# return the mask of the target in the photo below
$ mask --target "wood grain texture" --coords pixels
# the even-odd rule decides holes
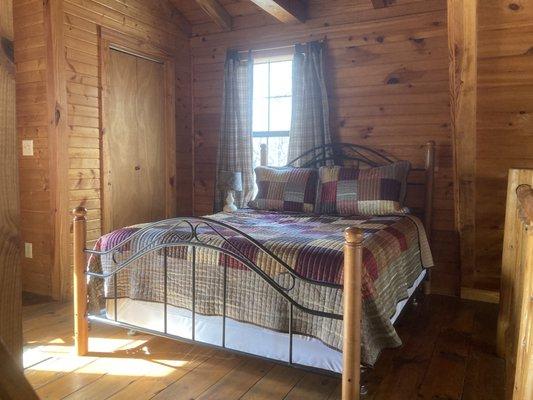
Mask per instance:
[[[255,4],[278,20],[285,23],[305,22],[307,15],[306,4],[300,0],[250,0]]]
[[[0,398],[4,400],[18,400],[16,399],[39,400],[35,392],[24,375],[19,363],[12,358],[11,351],[7,349],[0,337]]]
[[[516,192],[519,204],[519,211],[520,217],[525,224],[529,225],[533,223],[533,188],[529,185],[525,184],[520,186],[516,190]]]
[[[165,87],[165,104],[176,109],[174,120],[164,122],[177,132],[171,147],[177,148],[174,166],[168,166],[173,185],[182,188],[168,210],[171,214],[192,214],[192,138],[190,54],[188,36],[181,31],[176,8],[166,1],[157,2],[108,0],[63,0],[46,4],[62,4],[61,25],[53,24],[57,33],[53,57],[64,57],[63,70],[54,72],[63,77],[57,83],[65,85],[66,104],[60,100],[60,123],[66,120],[66,134],[69,138],[55,143],[48,130],[54,129],[54,118],[50,119],[52,89],[48,77],[51,73],[47,59],[51,46],[45,23],[48,19],[42,2],[35,0],[17,2],[14,8],[17,72],[17,124],[21,139],[34,139],[35,157],[21,157],[19,166],[21,179],[22,236],[24,241],[33,243],[34,255],[32,259],[24,258],[23,283],[25,291],[51,295],[59,284],[62,299],[71,295],[72,244],[69,211],[81,204],[88,209],[88,240],[94,242],[101,234],[102,217],[100,126],[101,120],[99,37],[100,29],[107,29],[130,39],[137,46],[148,49],[155,46],[175,56],[173,87]],[[61,234],[55,231],[54,218],[49,217],[56,214],[68,218]],[[56,175],[61,168],[55,168],[58,164],[66,165],[66,180],[59,187]],[[59,189],[63,190],[61,208],[56,201]],[[60,270],[62,280],[57,278],[57,260],[62,260]],[[54,250],[58,245],[61,251],[59,257]]]
[[[217,25],[224,30],[229,31],[232,27],[232,21],[231,17],[227,12],[223,6],[221,6],[218,0],[195,0],[198,4],[205,12],[215,23]]]
[[[501,262],[502,248],[505,253],[504,233],[508,170],[515,168],[533,168],[533,132],[531,123],[533,96],[533,77],[530,73],[533,69],[533,57],[531,57],[531,43],[533,39],[533,10],[530,2],[491,0],[479,2],[478,17],[479,31],[478,36],[478,83],[476,200],[475,218],[476,222],[476,287],[498,291],[500,284],[500,275],[503,280],[507,279]]]
[[[450,85],[452,132],[454,147],[454,176],[456,223],[460,239],[461,271],[461,286],[472,287],[475,279],[476,253],[476,228],[475,224],[476,196],[476,151],[477,71],[477,0],[448,0],[448,38],[450,53]]]
[[[49,2],[44,3],[44,24],[46,43],[46,64],[47,78],[46,82],[48,130],[49,146],[50,178],[49,186],[51,195],[52,215],[51,223],[53,250],[50,276],[51,294],[55,300],[69,300],[67,295],[70,284],[70,264],[67,251],[62,244],[69,242],[70,232],[70,216],[68,204],[68,154],[69,144],[67,120],[68,113],[65,68],[64,26],[63,21],[64,13],[62,1]]]
[[[13,73],[13,56],[9,49],[13,41],[12,0],[1,0],[0,5],[0,37],[2,41],[0,63],[0,184],[2,188],[0,196],[0,339],[3,343],[2,352],[7,351],[15,361],[19,365],[22,357],[21,298],[20,254],[19,205],[17,158],[18,150],[15,123],[15,77]]]
[[[453,150],[450,129],[449,84],[446,18],[446,1],[439,0],[419,1],[399,1],[388,7],[376,10],[370,2],[332,2],[313,0],[308,2],[308,19],[305,24],[282,24],[270,18],[265,19],[263,11],[251,8],[239,16],[232,1],[223,4],[234,17],[234,31],[221,33],[211,24],[204,22],[193,24],[194,35],[191,39],[193,60],[194,133],[195,149],[195,214],[204,215],[212,212],[214,183],[214,175],[221,107],[223,69],[226,49],[234,48],[238,50],[271,48],[326,38],[328,50],[328,80],[331,109],[331,123],[334,140],[370,146],[412,162],[414,167],[423,168],[425,164],[424,146],[432,139],[436,144],[432,232],[433,250],[437,265],[433,272],[432,290],[436,293],[458,294],[460,277],[458,244],[454,221]],[[423,201],[424,193],[413,193],[408,201]],[[192,21],[196,13],[183,7],[181,11]]]
[[[86,238],[87,210],[81,206],[73,210],[73,239],[74,243],[73,247],[74,261],[73,275],[74,311],[74,332],[76,353],[79,357],[86,355],[88,351],[88,338],[87,301],[87,277],[86,273],[87,267],[87,257],[85,252],[86,246]]]
[[[50,147],[60,143],[56,142],[54,137],[50,137],[49,130],[53,128],[48,105],[48,86],[47,58],[53,54],[48,52],[45,43],[49,34],[45,28],[45,10],[42,2],[31,1],[29,2],[16,2],[13,11],[14,21],[16,77],[17,127],[19,140],[34,140],[34,156],[22,156],[18,150],[20,187],[21,235],[23,242],[33,243],[33,258],[22,257],[22,286],[24,290],[44,295],[58,294],[57,288],[60,287],[60,280],[56,280],[54,288],[52,288],[52,274],[59,278],[59,271],[56,263],[54,242],[55,196],[49,187],[57,182],[50,169],[55,163],[50,156]]]
[[[504,247],[502,262],[502,271],[501,302],[498,321],[497,350],[499,355],[505,358],[507,371],[506,398],[515,400],[530,398],[533,394],[533,347],[530,339],[533,332],[533,320],[531,316],[533,293],[533,237],[530,225],[523,220],[524,210],[521,209],[523,203],[528,197],[531,202],[531,188],[533,184],[533,170],[523,170],[513,169],[509,171],[505,224]],[[527,189],[517,193],[517,189],[527,185]]]
[[[386,7],[391,4],[395,0],[370,0],[372,1],[372,5],[377,9]]]
[[[27,339],[26,377],[42,398],[109,398],[115,400],[171,399],[278,400],[340,400],[340,379],[332,377],[199,346],[141,334],[129,338],[125,330],[97,323],[91,324],[90,341],[91,354],[78,358],[72,350],[72,305],[47,304],[27,307],[24,311],[24,328]],[[370,400],[448,399],[457,400],[503,400],[504,363],[493,354],[497,309],[495,305],[470,302],[448,297],[431,295],[404,315],[397,325],[404,346],[383,352],[375,367],[363,376],[369,392],[364,398]],[[57,339],[62,340],[61,346],[57,346]]]
[[[166,160],[164,156],[168,150],[165,137],[165,125],[164,88],[165,84],[164,65],[112,49],[111,48],[107,73],[109,93],[105,104],[108,105],[104,139],[106,143],[104,148],[105,172],[107,178],[104,182],[104,191],[109,191],[109,204],[104,205],[109,220],[104,225],[107,232],[126,226],[164,219],[166,215],[166,187],[169,183],[165,169]]]
[[[353,227],[345,229],[344,258],[344,267],[343,288],[344,292],[343,301],[343,364],[342,387],[342,400],[359,400],[360,396],[361,370],[361,349],[362,291],[363,251],[363,230]]]

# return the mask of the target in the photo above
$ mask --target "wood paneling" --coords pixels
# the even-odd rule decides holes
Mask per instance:
[[[99,33],[101,29],[107,29],[128,38],[140,47],[156,46],[175,56],[175,116],[177,159],[174,185],[180,189],[176,202],[178,214],[190,214],[192,210],[192,182],[191,93],[189,42],[187,36],[181,31],[182,19],[167,1],[149,2],[138,0],[125,2],[118,0],[65,0],[52,3],[62,3],[62,30],[56,29],[51,40],[59,43],[57,53],[64,57],[64,68],[60,71],[66,94],[66,104],[60,114],[66,118],[66,139],[60,142],[66,149],[65,161],[66,181],[60,188],[66,189],[59,214],[66,216],[75,206],[84,205],[88,210],[88,239],[94,241],[101,235],[101,171],[100,140],[101,114],[99,54]],[[22,158],[20,164],[21,176],[22,232],[25,240],[34,243],[34,258],[24,260],[24,290],[64,298],[69,297],[71,281],[71,254],[70,232],[54,243],[54,219],[49,220],[56,207],[56,189],[51,193],[54,177],[50,173],[50,165],[54,156],[51,151],[58,148],[50,142],[50,121],[55,121],[55,115],[51,115],[47,104],[49,88],[46,56],[49,46],[44,26],[48,17],[40,1],[27,0],[16,3],[15,10],[17,32],[17,88],[20,95],[18,102],[24,106],[18,114],[18,128],[22,138],[35,138],[36,156]],[[53,274],[54,245],[60,246],[60,253],[55,259],[60,260],[60,278]],[[60,285],[60,293],[53,293],[52,285]],[[71,230],[69,221],[66,230]]]
[[[219,32],[212,23],[200,23],[192,26],[196,35],[192,37],[193,71],[195,162],[195,214],[207,214],[212,212],[215,165],[222,97],[222,76],[226,49],[270,48],[318,39],[326,39],[328,47],[329,86],[334,140],[372,146],[412,162],[415,167],[424,167],[424,145],[429,139],[436,142],[436,170],[432,241],[437,266],[434,271],[433,291],[444,293],[457,293],[459,285],[458,248],[456,232],[454,226],[454,201],[452,147],[450,126],[448,60],[445,0],[426,0],[422,1],[400,0],[386,8],[374,9],[371,2],[310,0],[308,4],[308,21],[304,24],[282,25],[260,10],[233,18],[234,26],[232,32]]]
[[[33,243],[33,258],[23,257],[22,262],[22,285],[24,290],[46,295],[52,295],[52,273],[54,263],[53,222],[53,200],[50,188],[51,181],[50,134],[47,88],[47,72],[48,54],[45,44],[47,35],[45,29],[44,18],[45,12],[42,1],[21,1],[14,4],[15,47],[16,77],[17,127],[19,143],[23,140],[34,140],[34,156],[23,156],[19,146],[20,205],[21,213],[21,234],[23,242]]]
[[[478,35],[478,85],[477,124],[475,221],[476,255],[473,286],[485,289],[498,290],[500,283],[501,260],[504,226],[505,206],[508,170],[512,168],[533,168],[533,125],[530,121],[533,111],[533,59],[531,52],[533,37],[533,7],[530,1],[514,2],[499,0],[485,0],[479,2],[478,17],[479,30]]]
[[[218,0],[196,0],[199,6],[203,9],[206,14],[210,16],[213,21],[221,28],[228,31],[232,29],[232,21],[231,17],[225,9],[225,8],[221,6]]]
[[[4,345],[0,344],[1,352],[9,352],[16,363],[21,363],[22,351],[21,290],[20,260],[19,203],[17,161],[18,148],[15,121],[15,65],[13,59],[13,4],[11,0],[1,0],[0,5],[0,185],[2,189],[0,196],[0,340]],[[0,387],[0,397],[2,391]]]
[[[254,3],[281,22],[289,23],[300,22],[305,22],[307,13],[306,8],[306,4],[300,0],[250,0]]]

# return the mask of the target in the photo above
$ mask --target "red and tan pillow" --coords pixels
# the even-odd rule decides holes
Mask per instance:
[[[257,167],[255,170],[258,193],[255,199],[249,203],[250,207],[261,210],[302,212],[311,213],[314,211],[318,178],[318,172],[316,169],[304,168],[285,168]]]
[[[319,183],[316,213],[327,214],[352,215],[356,214],[365,215],[385,215],[405,212],[402,204],[405,194],[405,189],[410,166],[409,162],[401,161],[384,166],[365,169],[349,167],[332,166],[320,167],[319,172]]]

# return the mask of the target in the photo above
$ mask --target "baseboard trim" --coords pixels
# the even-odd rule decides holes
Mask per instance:
[[[461,287],[460,295],[461,299],[477,301],[499,304],[500,298],[500,292],[494,291],[473,288],[465,287]]]

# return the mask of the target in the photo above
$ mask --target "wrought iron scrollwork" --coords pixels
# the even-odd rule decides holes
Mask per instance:
[[[364,146],[346,143],[333,143],[319,146],[305,152],[288,163],[286,167],[293,167],[301,160],[309,159],[299,166],[306,168],[318,167],[326,165],[330,162],[335,165],[342,165],[347,161],[355,161],[367,166],[374,167],[390,164],[394,162],[395,160],[374,149]]]

